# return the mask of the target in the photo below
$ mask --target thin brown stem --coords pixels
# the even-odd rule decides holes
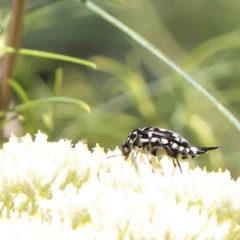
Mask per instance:
[[[13,0],[12,3],[12,9],[11,14],[12,14],[7,36],[7,46],[9,47],[18,48],[20,44],[21,40],[22,31],[24,15],[26,10],[27,2],[29,0]],[[12,77],[17,57],[17,55],[15,54],[6,53],[3,57],[0,67],[0,110],[7,110],[10,104],[11,98],[11,89],[9,85],[8,84],[8,79]],[[0,136],[0,145],[2,145],[3,141],[3,133],[1,129]],[[0,119],[1,122],[4,119]]]

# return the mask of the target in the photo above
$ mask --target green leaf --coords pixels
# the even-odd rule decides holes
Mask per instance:
[[[14,111],[19,112],[40,106],[41,105],[49,103],[59,103],[70,104],[74,104],[82,108],[88,112],[90,113],[90,108],[88,104],[80,100],[72,98],[66,97],[48,97],[50,98],[45,98],[34,100],[15,106],[7,111],[0,111],[0,116],[4,116],[6,113],[7,112],[12,112]]]
[[[0,48],[0,51],[8,53],[20,54],[22,55],[38,57],[51,59],[65,61],[83,65],[94,68],[94,69],[97,68],[96,64],[92,62],[78,58],[76,58],[64,55],[47,52],[35,50],[25,49],[16,49],[9,47],[3,47],[5,48]]]
[[[19,83],[12,79],[10,79],[9,78],[8,83],[11,87],[16,93],[18,96],[22,101],[23,102],[29,102],[30,100],[26,92],[21,86]]]

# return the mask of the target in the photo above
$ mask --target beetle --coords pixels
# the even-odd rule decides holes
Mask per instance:
[[[178,134],[174,132],[165,129],[153,127],[146,127],[142,128],[138,128],[132,131],[128,136],[125,142],[121,146],[122,155],[123,155],[126,161],[130,154],[133,150],[140,151],[148,155],[158,156],[165,155],[171,158],[175,169],[178,166],[181,172],[182,172],[181,166],[179,162],[179,159],[185,160],[191,158],[191,159],[195,158],[200,155],[202,155],[210,151],[211,151],[216,149],[220,147],[197,147],[191,146],[189,142]],[[150,164],[151,162],[150,158],[149,160]]]

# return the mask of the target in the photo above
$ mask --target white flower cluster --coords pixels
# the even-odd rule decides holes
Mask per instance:
[[[1,239],[72,239],[90,239],[109,240],[122,239],[126,240],[137,239],[175,239],[179,240],[198,239],[239,239],[240,233],[240,180],[235,181],[231,179],[229,172],[209,173],[198,168],[189,171],[187,162],[183,169],[185,173],[181,174],[176,170],[172,175],[173,164],[166,159],[160,160],[164,168],[154,171],[142,161],[143,164],[139,163],[137,171],[129,162],[125,162],[121,156],[108,158],[106,153],[98,145],[91,153],[83,143],[79,142],[74,147],[68,140],[61,140],[57,142],[47,142],[47,136],[38,132],[34,141],[29,134],[19,140],[13,135],[0,152],[0,219]],[[114,152],[109,152],[108,155],[116,154],[117,150]],[[143,157],[139,154],[140,162]]]

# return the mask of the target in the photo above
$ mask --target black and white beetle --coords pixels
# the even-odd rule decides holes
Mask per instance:
[[[155,156],[166,155],[172,159],[175,168],[178,164],[178,167],[182,173],[182,170],[178,159],[183,159],[194,158],[200,155],[204,154],[209,151],[217,149],[219,147],[195,147],[191,146],[189,142],[178,134],[168,130],[154,127],[145,127],[136,129],[129,134],[125,142],[121,145],[121,150],[125,160],[129,157],[130,153],[134,150],[139,151],[143,153],[148,154]],[[149,158],[150,164],[151,162]]]

